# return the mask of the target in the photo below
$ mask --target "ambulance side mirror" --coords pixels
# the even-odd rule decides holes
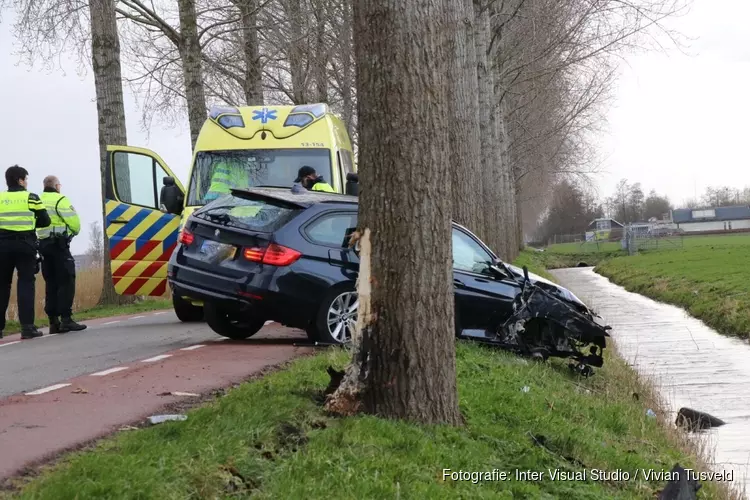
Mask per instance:
[[[358,173],[348,173],[346,176],[345,194],[353,196],[358,196],[359,192],[359,188]]]
[[[167,213],[178,215],[181,215],[183,210],[184,195],[172,177],[163,177],[163,183],[164,185],[161,189],[159,202],[161,209]]]

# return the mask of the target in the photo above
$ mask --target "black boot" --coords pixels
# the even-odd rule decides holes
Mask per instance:
[[[30,339],[37,338],[43,336],[43,333],[39,330],[38,330],[36,326],[32,324],[33,325],[22,325],[21,336],[22,339]]]
[[[64,330],[65,332],[72,331],[81,331],[86,329],[87,325],[78,324],[70,317],[63,317],[61,324],[61,330]]]
[[[49,320],[49,334],[51,335],[55,334],[64,333],[63,329],[62,329],[60,321],[58,317],[50,317]]]

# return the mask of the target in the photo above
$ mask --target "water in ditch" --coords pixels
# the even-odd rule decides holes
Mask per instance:
[[[745,341],[723,336],[677,307],[661,303],[628,291],[596,273],[590,268],[571,268],[551,271],[557,280],[593,309],[613,328],[611,334],[621,355],[640,373],[651,379],[669,406],[673,423],[680,407],[687,407],[709,413],[726,421],[726,425],[701,433],[701,439],[708,439],[708,448],[713,454],[710,460],[715,470],[733,470],[733,483],[750,493],[750,345]]]

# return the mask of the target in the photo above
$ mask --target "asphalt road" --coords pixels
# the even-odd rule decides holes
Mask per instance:
[[[50,336],[18,342],[21,338],[17,335],[2,340],[0,344],[0,398],[48,386],[69,378],[110,368],[119,364],[131,362],[206,341],[221,339],[218,335],[211,331],[205,323],[181,323],[171,311],[152,313],[88,322],[90,326],[85,331]]]

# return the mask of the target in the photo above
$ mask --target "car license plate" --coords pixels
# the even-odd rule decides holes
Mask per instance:
[[[200,253],[206,256],[207,260],[211,262],[220,262],[226,260],[230,260],[234,258],[236,251],[236,246],[225,244],[208,240],[203,242],[200,249]]]

